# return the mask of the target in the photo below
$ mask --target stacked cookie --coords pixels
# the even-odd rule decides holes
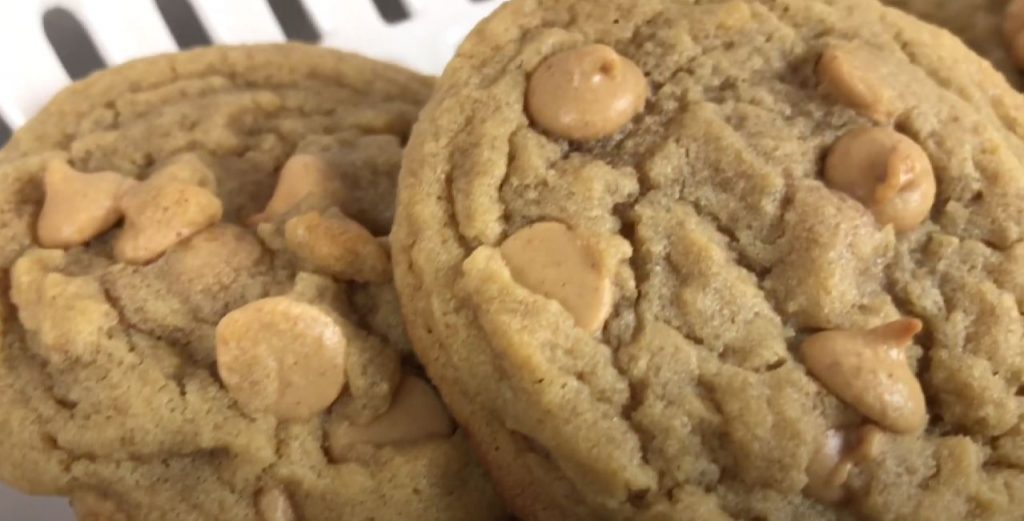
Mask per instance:
[[[1024,102],[1004,76],[948,32],[870,0],[511,0],[473,31],[436,85],[409,72],[330,51],[294,46],[213,49],[148,60],[95,76],[62,94],[0,153],[0,261],[8,290],[0,320],[0,478],[29,492],[69,495],[81,519],[378,519],[505,519],[505,506],[523,520],[910,520],[1024,520]],[[1004,26],[1017,32],[1015,6]]]
[[[862,0],[585,1],[513,0],[473,32],[441,79],[406,148],[392,245],[396,280],[412,342],[511,508],[526,519],[798,519],[1024,519],[1024,335],[1021,246],[1024,235],[1024,102],[999,73],[950,34],[901,12]]]
[[[996,68],[1004,73],[1012,85],[1019,87],[1021,79],[1019,70],[1024,64],[1024,40],[1018,38],[1024,26],[1024,3],[1010,0],[963,0],[955,2],[947,2],[931,0],[883,0],[883,2],[912,14],[926,21],[947,29],[962,39],[966,44],[991,62]]]
[[[0,479],[29,493],[68,495],[80,521],[414,519],[453,520],[505,519],[504,510],[447,411],[413,357],[401,325],[385,237],[390,229],[402,146],[433,81],[401,69],[325,49],[290,45],[207,49],[148,59],[95,75],[63,92],[0,153],[0,258],[5,296],[0,315]]]

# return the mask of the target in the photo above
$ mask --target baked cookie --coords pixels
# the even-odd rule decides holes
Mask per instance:
[[[950,34],[878,3],[860,0],[512,0],[474,30],[445,72],[405,151],[393,244],[398,292],[414,347],[513,509],[524,519],[963,520],[1024,519],[1024,167],[1024,101],[996,71]]]
[[[1009,81],[1018,88],[1021,84],[1020,68],[1024,65],[1024,38],[1020,44],[1016,44],[1017,37],[1024,28],[1024,2],[1012,2],[1005,0],[884,0],[882,2],[906,11],[928,22],[944,27],[958,36],[979,54],[991,61],[994,66],[1005,74]],[[1020,4],[1008,10],[1010,3]]]
[[[418,371],[402,332],[386,243],[403,141],[432,86],[431,79],[355,56],[312,47],[285,45],[207,49],[143,60],[96,75],[63,91],[0,152],[0,279],[4,288],[0,317],[0,479],[28,493],[67,495],[82,521],[187,520],[498,519],[503,510],[438,396]]]

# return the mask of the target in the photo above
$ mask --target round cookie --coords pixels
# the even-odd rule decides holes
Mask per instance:
[[[889,520],[1009,520],[1024,517],[1024,242],[1024,101],[997,72],[949,33],[874,2],[787,0],[511,0],[473,31],[447,69],[406,146],[392,246],[397,286],[413,345],[514,511],[524,519]]]
[[[413,73],[352,55],[298,44],[206,49],[142,60],[95,75],[63,91],[0,152],[0,279],[4,288],[0,318],[0,479],[28,493],[67,495],[80,520],[214,520],[303,521],[349,519],[500,520],[504,510],[433,388],[423,378],[404,337],[392,282],[387,241],[402,146],[433,81]]]
[[[908,12],[926,21],[946,28],[962,39],[966,44],[988,60],[1007,77],[1011,84],[1020,88],[1021,82],[1021,68],[1024,64],[1024,43],[1018,46],[1014,43],[1016,36],[1024,27],[1024,3],[1007,0],[881,0],[885,3]],[[1012,11],[1008,11],[1009,4],[1020,4]],[[1010,18],[1018,18],[1020,22],[1010,22]]]

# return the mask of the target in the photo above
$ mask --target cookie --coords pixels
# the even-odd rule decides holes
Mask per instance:
[[[1005,0],[962,0],[954,1],[932,0],[883,0],[883,2],[908,12],[928,22],[944,27],[963,39],[965,43],[979,54],[991,61],[994,66],[1005,74],[1008,80],[1015,86],[1020,87],[1021,83],[1020,69],[1024,62],[1024,39],[1019,47],[1015,42],[1018,34],[1024,26],[1024,3]],[[1010,9],[1010,4],[1020,4]]]
[[[295,45],[206,49],[142,60],[95,75],[61,93],[0,152],[0,262],[4,292],[0,313],[0,479],[28,493],[69,496],[79,520],[168,520],[501,519],[503,510],[464,438],[414,360],[401,327],[387,245],[402,147],[416,114],[432,89],[432,80],[398,68],[330,50]]]
[[[1024,246],[1024,101],[997,72],[949,33],[874,2],[787,0],[511,0],[473,31],[447,69],[406,146],[392,246],[399,294],[413,345],[505,497],[522,519],[1003,520],[1024,518]]]

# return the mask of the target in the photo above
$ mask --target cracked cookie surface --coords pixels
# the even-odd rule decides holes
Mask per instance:
[[[466,443],[413,359],[402,329],[390,275],[387,244],[402,146],[433,81],[408,71],[339,52],[298,45],[206,49],[143,60],[100,73],[63,91],[0,152],[0,335],[0,479],[28,493],[67,495],[80,520],[136,520],[301,521],[348,519],[500,520],[503,510]]]
[[[735,0],[511,0],[473,31],[441,79],[407,146],[392,244],[396,281],[412,343],[511,507],[524,519],[892,520],[1012,520],[1024,516],[1024,242],[1024,102],[999,74],[950,34],[870,0]],[[622,124],[621,110],[596,105],[592,113],[616,116],[614,132],[581,132],[575,104],[553,119],[536,113],[552,104],[531,101],[531,84],[569,53],[587,56],[559,80],[570,92],[547,92],[572,102],[597,97],[638,65],[650,90],[645,104],[619,92],[604,99],[629,98],[632,118]]]

